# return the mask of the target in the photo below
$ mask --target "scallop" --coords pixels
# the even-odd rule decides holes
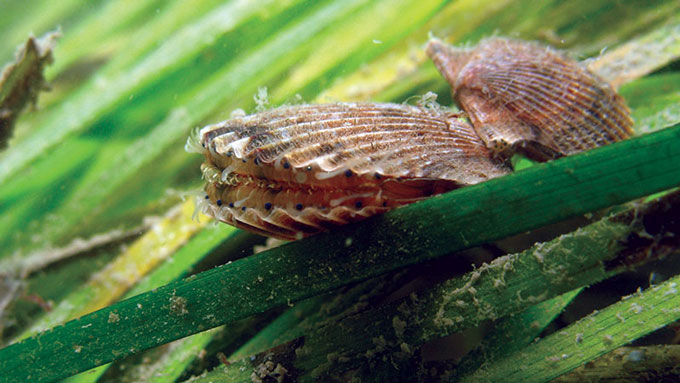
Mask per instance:
[[[454,99],[469,116],[475,130],[496,157],[507,159],[516,152],[521,152],[533,159],[543,161],[575,153],[628,138],[632,135],[632,121],[629,110],[622,99],[611,86],[576,61],[552,49],[534,43],[502,38],[491,38],[483,41],[475,47],[466,49],[452,47],[437,39],[432,39],[427,45],[427,53],[451,86]]]
[[[336,103],[287,106],[233,119],[203,128],[199,133],[200,147],[206,159],[202,167],[203,176],[207,181],[202,208],[204,212],[223,222],[257,233],[283,239],[293,240],[324,231],[464,186],[477,183],[509,173],[510,169],[501,162],[494,160],[489,150],[469,123],[443,110],[400,104],[374,103]]]

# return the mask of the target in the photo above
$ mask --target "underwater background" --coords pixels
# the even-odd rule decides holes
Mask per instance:
[[[382,0],[306,1],[0,1],[0,62],[16,69],[0,82],[0,102],[9,103],[12,88],[28,92],[20,106],[0,107],[6,145],[0,152],[0,347],[30,339],[0,350],[0,381],[187,381],[345,381],[526,381],[624,379],[635,381],[678,380],[680,297],[677,293],[680,210],[678,206],[680,123],[680,3],[673,1]],[[454,108],[449,85],[424,53],[430,35],[463,47],[495,35],[537,41],[567,53],[612,81],[631,109],[636,138],[583,155],[542,165],[515,158],[516,174],[470,190],[462,189],[341,230],[283,246],[195,214],[194,197],[202,190],[201,156],[184,151],[185,141],[199,127],[227,119],[236,108],[252,114],[261,105],[351,101],[416,102],[432,91],[441,105]],[[251,257],[254,247],[270,249]],[[100,309],[90,317],[62,324]]]

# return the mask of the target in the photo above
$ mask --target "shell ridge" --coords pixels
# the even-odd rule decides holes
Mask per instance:
[[[546,126],[558,133],[563,134],[565,130],[560,128],[566,126],[572,127],[579,132],[579,136],[588,141],[588,145],[583,145],[580,143],[574,147],[582,150],[584,149],[598,146],[591,136],[596,135],[600,137],[606,142],[611,142],[611,140],[606,138],[601,129],[595,128],[602,126],[604,120],[601,116],[602,108],[595,108],[597,115],[582,112],[591,108],[584,103],[584,97],[577,97],[570,100],[568,104],[559,103],[546,91],[545,87],[527,86],[521,88],[519,83],[507,84],[507,89],[513,91],[518,95],[522,94],[532,96],[531,99],[527,98],[518,98],[510,102],[512,108],[518,110],[523,111],[529,119],[534,121],[549,120],[553,125],[552,127]],[[550,110],[556,111],[559,110],[570,113],[548,114]],[[594,102],[594,98],[588,98],[587,101]],[[588,121],[591,125],[585,124],[582,120]],[[568,111],[564,109],[565,106],[570,107]],[[543,117],[537,119],[537,115]],[[548,105],[552,106],[550,108],[546,107]]]
[[[368,152],[360,149],[371,148],[378,149],[389,144],[402,142],[406,139],[416,139],[419,132],[415,129],[400,130],[365,132],[358,132],[353,135],[344,137],[339,141],[344,149],[337,153],[349,154],[356,152],[361,152],[365,154],[372,154],[376,152]],[[312,158],[316,158],[318,154],[323,153],[322,147],[328,143],[317,143],[306,146],[293,149],[286,154],[291,156],[304,157],[305,153],[309,152]],[[430,138],[443,140],[458,138],[442,132],[436,132],[442,134],[434,135]],[[305,166],[308,162],[300,161],[298,166]],[[331,155],[336,153],[327,153]],[[369,142],[365,141],[372,140]]]
[[[333,135],[342,135],[346,138],[367,133],[361,130],[363,129],[388,134],[399,131],[395,129],[384,129],[390,127],[408,127],[405,131],[418,131],[420,121],[403,121],[383,122],[376,127],[375,122],[372,124],[357,124],[349,126],[325,127],[321,129],[312,130],[314,126],[319,124],[311,124],[304,126],[311,128],[298,133],[302,126],[296,126],[296,131],[289,131],[288,137],[277,139],[273,139],[269,142],[263,145],[257,145],[249,147],[247,151],[251,153],[255,150],[259,150],[265,152],[272,152],[279,156],[284,154],[288,150],[296,150],[304,147],[309,143],[314,143],[318,144],[318,137]],[[265,154],[262,159],[266,162],[274,161],[274,156]],[[445,126],[442,122],[442,131]],[[357,132],[354,134],[347,134],[347,133]]]

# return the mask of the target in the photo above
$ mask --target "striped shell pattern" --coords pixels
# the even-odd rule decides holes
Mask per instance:
[[[632,119],[623,99],[611,86],[576,61],[549,48],[534,43],[502,38],[486,39],[475,47],[470,49],[455,48],[433,38],[428,44],[427,52],[439,70],[451,85],[455,100],[468,115],[476,131],[496,156],[507,158],[517,151],[524,152],[528,157],[542,161],[575,153],[628,138],[632,133]]]
[[[231,120],[202,128],[199,137],[206,159],[201,169],[207,182],[203,211],[219,220],[250,231],[284,239],[296,239],[370,216],[466,185],[472,184],[509,173],[508,168],[492,159],[488,150],[468,123],[439,110],[399,104],[359,103],[287,106]]]
[[[578,63],[550,49],[531,43],[498,38],[484,41],[473,49],[456,49],[433,38],[426,49],[437,67],[451,85],[455,100],[468,116],[469,121],[437,107],[423,107],[399,104],[345,103],[286,106],[210,125],[200,130],[197,148],[207,158],[201,168],[207,183],[198,208],[223,222],[257,233],[284,239],[298,239],[460,187],[481,182],[511,172],[506,160],[517,150],[534,159],[545,161],[630,137],[632,121],[622,98],[607,84],[586,70]]]

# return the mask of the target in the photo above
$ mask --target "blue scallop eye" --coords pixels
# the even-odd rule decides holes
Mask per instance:
[[[266,210],[270,210],[272,206],[272,204],[268,202],[266,203],[265,203],[264,207]]]
[[[360,208],[362,207],[362,203],[361,201],[357,201],[356,203],[355,201],[355,206],[356,208]]]
[[[354,174],[353,173],[351,170],[346,170],[345,172],[345,176],[349,178],[350,177]]]
[[[295,209],[301,211],[303,209],[303,205],[299,203],[295,205]]]
[[[216,202],[217,206],[221,206],[222,204],[221,198],[220,200],[219,198]]]

